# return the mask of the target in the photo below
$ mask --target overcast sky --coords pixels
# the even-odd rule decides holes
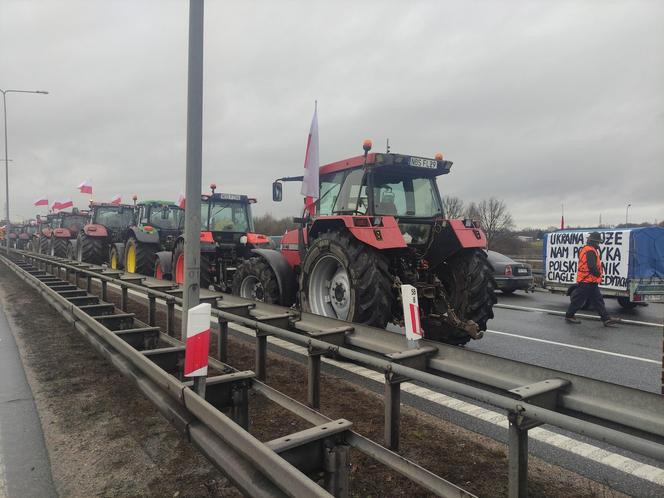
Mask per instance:
[[[215,180],[220,190],[258,197],[255,213],[271,212],[276,216],[296,216],[302,205],[298,184],[286,185],[284,203],[272,203],[269,185],[277,176],[301,174],[307,137],[315,98],[319,104],[320,152],[322,164],[361,154],[362,139],[371,137],[380,152],[389,136],[392,151],[431,157],[439,150],[455,163],[451,174],[438,180],[442,193],[471,201],[495,196],[506,201],[518,227],[558,225],[563,201],[568,224],[587,225],[624,222],[626,205],[631,202],[630,221],[664,220],[664,1],[509,2],[505,1],[316,2],[206,1],[203,172],[204,186]],[[35,216],[32,200],[45,193],[52,199],[70,196],[82,207],[88,200],[73,187],[90,177],[98,201],[115,195],[174,199],[184,188],[186,108],[188,1],[56,1],[0,0],[0,89],[47,89],[49,96],[7,94],[12,218]]]

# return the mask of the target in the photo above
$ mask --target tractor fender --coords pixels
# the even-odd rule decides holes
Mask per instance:
[[[407,246],[399,227],[394,217],[390,216],[371,217],[369,216],[345,216],[333,216],[321,218],[314,221],[308,233],[311,239],[315,239],[318,234],[330,230],[345,228],[351,235],[361,242],[380,250],[406,248]],[[372,221],[376,218],[380,218],[380,225],[374,225]]]
[[[201,234],[200,242],[200,253],[216,253],[216,245],[214,241],[211,237],[211,232],[201,232],[202,234],[206,233],[210,234],[210,238],[205,237],[205,239]],[[175,241],[173,246],[174,248],[182,241],[184,244],[184,236],[180,235]]]
[[[120,268],[124,268],[124,257],[125,243],[119,242],[115,243],[113,243],[112,246],[115,247],[118,257],[118,264],[121,265]],[[110,259],[110,248],[109,250],[109,261]]]
[[[485,234],[481,229],[474,225],[470,227],[465,226],[463,220],[442,220],[442,223],[435,225],[432,235],[433,239],[424,257],[428,262],[431,269],[435,268],[455,254],[463,250],[472,249],[485,249],[487,245]]]
[[[157,229],[146,230],[141,227],[131,227],[130,230],[130,236],[133,236],[138,241],[142,243],[155,244],[159,244],[159,234]]]
[[[83,227],[83,231],[86,236],[93,237],[108,237],[108,232],[105,226],[98,224],[88,224]]]
[[[466,227],[463,220],[457,219],[448,220],[449,225],[453,231],[461,247],[465,249],[472,248],[480,248],[485,249],[487,246],[486,234],[478,226]]]
[[[275,274],[279,286],[280,298],[280,304],[284,306],[289,306],[295,303],[297,285],[295,273],[286,259],[280,252],[272,249],[252,249],[252,253],[264,259],[269,265]]]
[[[70,238],[73,236],[72,235],[69,229],[63,228],[57,228],[53,230],[52,235],[57,238]]]
[[[172,252],[168,251],[161,251],[156,253],[156,257],[159,261],[161,267],[164,274],[172,274],[172,260],[173,256]]]
[[[50,238],[52,231],[53,231],[52,228],[48,227],[41,230],[41,232],[46,238]]]

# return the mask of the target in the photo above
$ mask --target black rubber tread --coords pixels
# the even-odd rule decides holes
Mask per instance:
[[[244,279],[250,276],[254,276],[261,282],[263,289],[263,294],[262,299],[257,300],[270,304],[281,304],[281,299],[278,282],[275,273],[267,262],[262,257],[253,257],[240,264],[234,275],[232,285],[232,295],[240,296],[241,285]]]
[[[483,332],[487,329],[487,322],[494,317],[493,306],[497,301],[495,294],[496,283],[493,277],[493,269],[488,261],[486,253],[480,249],[470,249],[461,251],[453,256],[442,266],[438,273],[449,297],[450,305],[456,310],[458,317],[462,320],[473,320]],[[456,328],[446,323],[433,327],[425,316],[422,321],[425,337],[455,345],[464,345],[472,338],[464,331]]]
[[[389,261],[384,255],[371,247],[360,242],[347,232],[343,231],[328,231],[317,238],[310,246],[301,265],[301,270],[299,290],[300,303],[303,311],[312,312],[309,303],[307,292],[311,272],[319,258],[325,254],[332,253],[338,258],[345,267],[349,275],[351,290],[351,301],[348,321],[384,328],[392,319],[392,307],[394,300],[392,292],[392,285],[393,279],[389,270]]]
[[[124,268],[124,263],[117,252],[115,245],[111,245],[108,263],[110,268],[116,270],[120,270]],[[113,264],[113,257],[115,255],[116,266],[114,269]]]
[[[150,244],[142,243],[133,237],[130,237],[127,242],[124,253],[124,268],[127,269],[126,259],[130,245],[135,245],[136,257],[136,273],[137,273],[149,276],[154,274],[154,261],[158,246],[154,244]]]
[[[67,255],[67,246],[70,239],[53,237],[52,236],[51,241],[50,254],[54,256],[59,257],[65,258]]]
[[[639,304],[631,301],[630,301],[629,297],[623,296],[618,296],[617,299],[618,303],[623,309],[627,309],[628,310],[636,308]]]
[[[105,262],[106,258],[106,237],[90,237],[84,234],[80,234],[78,242],[78,247],[80,247],[81,261],[99,265]]]
[[[41,235],[39,239],[38,252],[41,254],[47,254],[49,249],[49,245],[50,239],[43,235]]]

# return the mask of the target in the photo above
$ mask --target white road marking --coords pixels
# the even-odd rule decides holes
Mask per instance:
[[[547,309],[505,304],[496,303],[493,308],[513,309],[511,310],[542,312],[561,316],[566,315],[564,311],[553,310]],[[660,328],[664,326],[664,323],[646,322],[626,319],[622,319],[620,323]],[[583,314],[578,313],[574,316],[588,319],[599,320],[599,316],[595,315]]]
[[[540,427],[529,430],[529,436],[536,440],[574,454],[591,461],[650,482],[660,486],[664,486],[664,469],[640,462],[575,439],[554,432]],[[405,381],[401,386],[403,391],[457,412],[474,417],[486,422],[504,429],[508,429],[508,422],[505,414],[484,408]],[[370,379],[380,384],[384,383],[384,375],[373,370],[354,364],[336,361],[323,356],[324,362],[362,377]],[[308,353],[306,348],[272,336],[268,336],[268,342],[278,347],[283,348],[304,356]],[[254,331],[240,325],[229,323],[229,328],[254,338]],[[130,290],[129,292],[147,300],[145,294]],[[211,324],[216,324],[216,320],[211,320]],[[156,300],[163,304],[161,299]]]
[[[2,445],[2,432],[0,429],[0,498],[7,498],[6,483],[5,476],[6,472],[5,471],[5,467],[3,459],[4,449]]]
[[[564,347],[608,355],[613,356],[660,365],[662,363],[658,360],[655,360],[608,351],[591,348],[569,344],[537,338],[493,330],[487,330],[486,332],[529,340]]]

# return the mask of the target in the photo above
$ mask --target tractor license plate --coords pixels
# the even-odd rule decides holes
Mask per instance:
[[[409,162],[410,166],[421,168],[432,169],[437,169],[438,165],[437,161],[435,160],[416,157],[411,157]]]
[[[528,272],[528,270],[524,268],[518,268],[517,271],[518,274],[527,274]]]

